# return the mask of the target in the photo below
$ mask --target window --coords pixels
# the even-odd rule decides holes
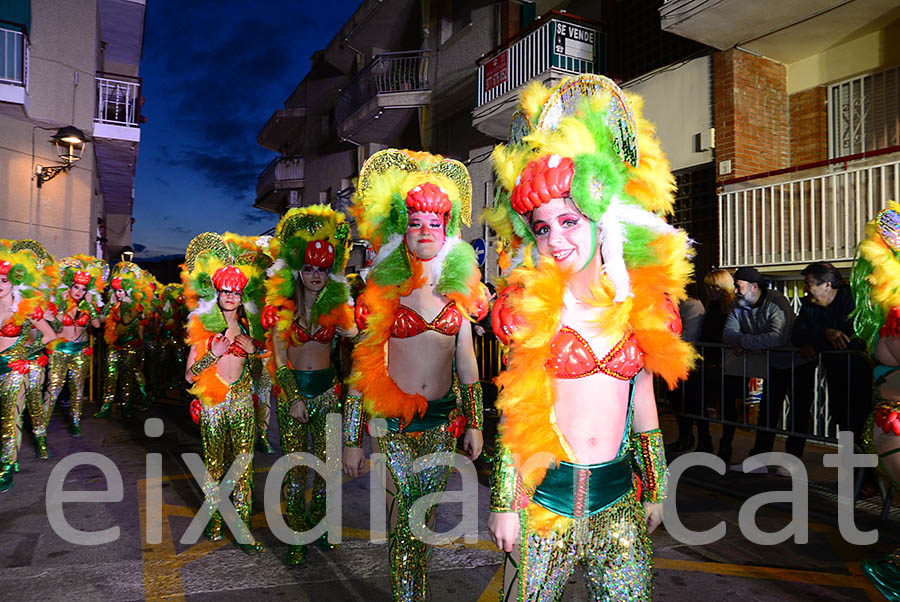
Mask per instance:
[[[21,31],[0,24],[0,83],[25,86],[25,36]]]
[[[900,145],[900,70],[899,66],[887,70],[858,77],[831,85],[828,94],[829,145],[829,158],[833,158]]]

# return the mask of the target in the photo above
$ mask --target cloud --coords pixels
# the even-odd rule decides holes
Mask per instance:
[[[133,250],[137,253],[144,251],[146,248],[146,246],[138,243],[133,243],[132,246]]]

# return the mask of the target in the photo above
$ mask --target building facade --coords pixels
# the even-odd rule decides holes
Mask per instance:
[[[0,4],[0,144],[0,237],[15,239],[32,238],[40,241],[55,257],[79,253],[116,258],[121,247],[130,244],[134,178],[140,134],[140,87],[139,70],[144,30],[145,0],[96,0],[65,4],[54,0],[9,0]],[[53,138],[65,126],[74,126],[87,138],[80,158],[66,170],[52,169],[66,164]]]

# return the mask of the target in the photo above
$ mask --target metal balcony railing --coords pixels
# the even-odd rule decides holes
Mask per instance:
[[[602,31],[579,18],[577,24],[561,18],[551,18],[505,47],[498,48],[478,60],[476,106],[481,106],[526,84],[531,80],[553,68],[560,71],[574,74],[595,73],[601,62]],[[552,10],[550,14],[560,14]]]
[[[720,267],[804,264],[814,261],[840,261],[853,259],[857,245],[864,237],[865,226],[889,200],[900,199],[900,162],[895,155],[880,162],[856,168],[846,168],[830,173],[813,174],[813,170],[798,171],[773,182],[771,177],[763,184],[746,183],[727,185],[719,196]],[[835,168],[834,160],[828,162]]]
[[[268,192],[278,189],[277,183],[290,180],[293,181],[304,179],[304,159],[301,157],[275,157],[258,176],[256,191],[258,197],[262,196]]]
[[[420,91],[430,89],[429,72],[430,51],[406,51],[379,54],[356,75],[350,83],[340,91],[336,109],[337,122],[343,122],[366,103],[378,94],[385,93]]]
[[[97,89],[97,100],[94,121],[98,123],[129,127],[139,127],[140,121],[140,92],[141,84],[139,79],[110,74],[98,73],[96,79]]]

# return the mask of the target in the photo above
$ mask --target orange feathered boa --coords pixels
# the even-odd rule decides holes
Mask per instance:
[[[536,268],[527,267],[514,270],[507,283],[521,288],[510,297],[511,310],[525,322],[512,335],[509,366],[496,378],[500,393],[496,404],[503,417],[500,427],[502,441],[521,462],[540,457],[536,454],[550,454],[557,461],[576,461],[567,454],[551,424],[551,412],[555,403],[554,378],[545,367],[550,357],[550,342],[559,330],[567,277],[552,261],[542,260]],[[686,377],[697,356],[693,348],[667,327],[670,314],[668,298],[677,303],[683,296],[683,286],[692,269],[680,249],[687,248],[686,234],[680,233],[661,237],[651,243],[658,256],[668,263],[638,268],[630,271],[633,296],[616,305],[612,305],[613,285],[604,277],[593,290],[593,299],[588,303],[598,309],[597,327],[617,339],[629,331],[634,334],[644,354],[644,368],[660,376],[672,387]],[[528,504],[529,521],[540,533],[552,528],[565,529],[572,522],[535,504]],[[536,463],[526,472],[517,464],[526,493],[534,491],[546,474],[547,464]]]
[[[369,312],[363,337],[353,350],[353,372],[348,379],[348,384],[359,390],[362,395],[365,410],[371,417],[400,417],[406,422],[411,421],[415,414],[424,415],[428,404],[422,395],[406,393],[399,388],[388,373],[387,364],[387,345],[400,299],[425,283],[421,261],[412,260],[413,276],[401,285],[381,287],[370,281],[358,301]]]
[[[193,386],[189,389],[189,393],[196,395],[205,407],[214,406],[225,400],[230,388],[218,375],[216,365],[213,364],[202,372],[195,380]],[[194,316],[190,319],[187,330],[187,341],[195,355],[195,359],[200,359],[208,352],[208,340],[215,334],[206,330],[198,317]]]

